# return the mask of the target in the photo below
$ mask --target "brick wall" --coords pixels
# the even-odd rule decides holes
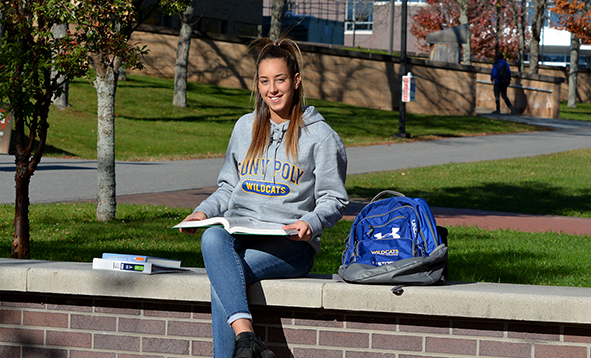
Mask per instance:
[[[171,304],[156,301],[116,300],[94,297],[5,294],[0,294],[0,357],[5,358],[37,357],[58,358],[126,358],[153,357],[212,357],[211,328],[211,317],[208,305],[185,304]]]
[[[258,334],[266,341],[278,357],[366,358],[457,357],[590,358],[591,354],[591,327],[587,325],[561,325],[546,323],[476,319],[444,318],[385,313],[373,314],[316,309],[279,308],[257,306],[253,310]],[[106,299],[99,297],[5,293],[0,293],[0,358],[135,358],[212,357],[211,331],[209,305],[201,303]]]
[[[384,55],[364,53],[308,44],[301,44],[304,60],[302,74],[307,97],[388,110],[398,108],[400,104],[399,58]],[[492,85],[481,84],[479,80],[489,81],[491,67],[484,62],[482,67],[435,62],[412,58],[407,65],[407,71],[411,71],[416,78],[417,88],[416,101],[407,103],[407,112],[414,113],[456,115],[472,115],[481,112],[495,110]],[[249,54],[246,39],[200,34],[191,44],[188,80],[236,88],[251,89],[254,72],[254,58]],[[540,75],[523,74],[521,79],[516,79],[508,92],[510,99],[518,105],[521,113],[537,116],[557,118],[564,78]],[[173,78],[178,37],[173,31],[147,27],[144,32],[135,32],[131,41],[144,44],[151,50],[145,61],[146,66],[142,74]]]
[[[591,102],[591,69],[579,69],[577,77],[577,103],[587,103]],[[568,99],[568,93],[569,69],[564,67],[544,66],[538,72],[543,75],[561,77],[566,78],[561,87],[561,101],[565,103]]]

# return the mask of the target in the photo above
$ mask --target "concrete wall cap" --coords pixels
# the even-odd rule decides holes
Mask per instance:
[[[447,317],[500,319],[505,320],[583,324],[591,324],[591,312],[580,307],[591,307],[591,288],[522,285],[487,283],[451,282],[438,286],[406,286],[402,295],[396,296],[391,291],[393,285],[360,285],[344,283],[338,275],[310,275],[304,278],[267,280],[248,286],[249,299],[252,304],[285,307],[318,308],[344,311],[392,313]],[[210,289],[208,279],[204,268],[190,268],[188,272],[151,275],[94,270],[91,263],[7,259],[0,259],[0,292],[22,292],[69,295],[83,295],[104,297],[205,302],[210,302]]]

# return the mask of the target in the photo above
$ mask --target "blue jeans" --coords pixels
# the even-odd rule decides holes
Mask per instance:
[[[313,266],[315,253],[312,247],[306,242],[294,241],[282,236],[270,236],[232,235],[228,233],[221,227],[211,227],[204,232],[201,239],[201,247],[206,269],[211,285],[212,326],[215,358],[232,358],[234,353],[235,334],[230,325],[239,318],[245,318],[252,319],[248,306],[246,294],[246,285],[265,279],[299,277],[305,276]]]

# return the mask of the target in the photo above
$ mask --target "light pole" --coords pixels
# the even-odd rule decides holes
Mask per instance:
[[[393,54],[394,31],[394,27],[395,13],[394,14],[395,7],[395,0],[391,0],[390,3],[390,22],[389,51],[389,55],[392,56]]]
[[[410,138],[410,134],[406,132],[405,126],[406,118],[406,104],[402,100],[402,78],[406,73],[407,51],[407,0],[402,0],[401,15],[401,46],[400,69],[400,85],[401,93],[399,111],[399,131],[394,135],[397,137]]]

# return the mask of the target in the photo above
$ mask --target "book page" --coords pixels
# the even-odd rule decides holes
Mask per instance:
[[[214,217],[203,220],[189,221],[184,221],[172,227],[174,228],[189,228],[208,227],[217,225],[226,227],[228,225],[228,221],[222,217]]]
[[[297,230],[287,230],[282,229],[283,224],[264,222],[245,217],[214,217],[199,221],[190,221],[182,222],[174,226],[173,228],[185,228],[206,227],[220,225],[224,227],[229,233],[236,234],[272,235],[290,235],[297,234]]]

